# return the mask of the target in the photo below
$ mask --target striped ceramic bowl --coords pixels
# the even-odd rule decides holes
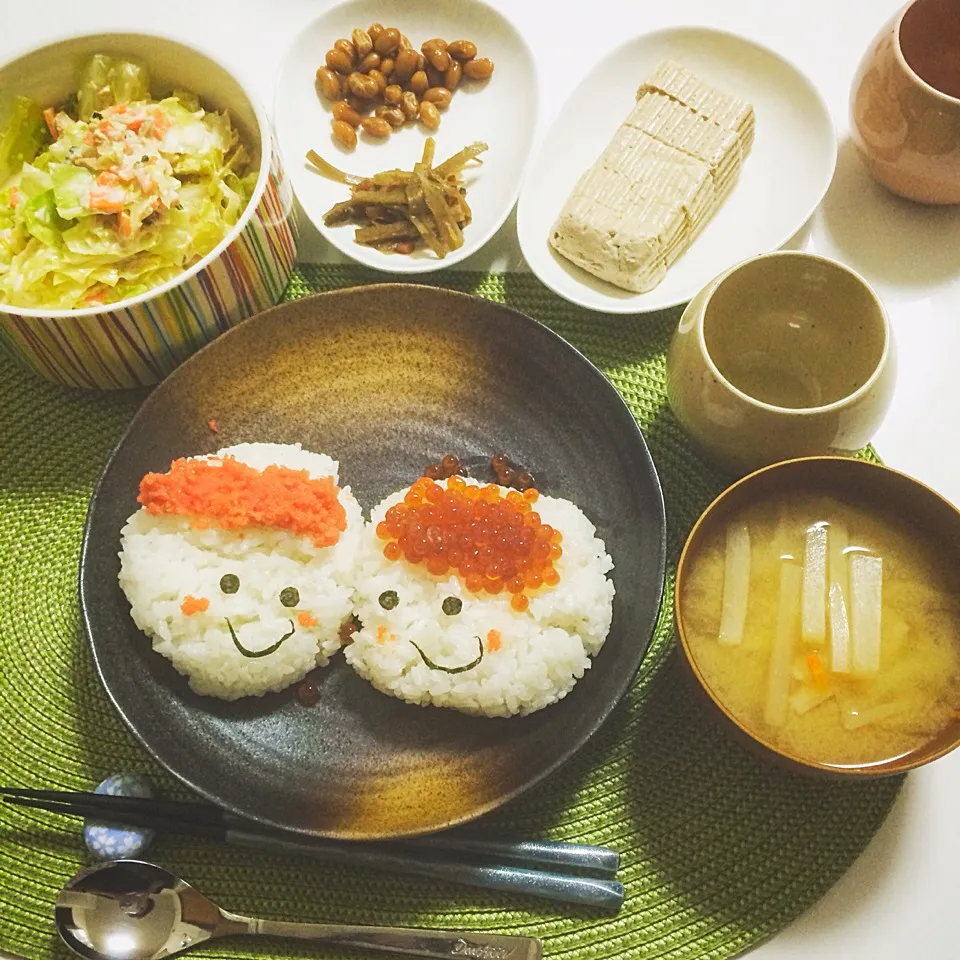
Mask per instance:
[[[0,90],[28,96],[42,103],[61,103],[74,87],[78,64],[95,52],[136,57],[149,69],[154,97],[178,88],[195,92],[207,109],[228,110],[247,144],[259,155],[259,176],[252,198],[235,227],[215,249],[175,279],[140,296],[99,308],[64,310],[33,310],[0,306],[0,348],[43,377],[68,386],[95,389],[126,388],[156,383],[193,352],[242,320],[275,304],[281,296],[296,258],[297,235],[292,194],[265,112],[234,76],[211,57],[182,42],[160,36],[129,33],[108,33],[62,40],[26,54],[0,67]],[[0,130],[4,125],[4,104],[0,103]]]

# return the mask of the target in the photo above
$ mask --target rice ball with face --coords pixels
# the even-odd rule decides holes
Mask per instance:
[[[442,483],[422,479],[409,488],[390,495],[374,509],[364,531],[358,570],[355,612],[361,626],[344,652],[349,664],[380,691],[420,706],[449,707],[469,714],[500,717],[527,714],[551,705],[568,694],[599,652],[610,628],[614,585],[606,575],[614,565],[588,517],[570,501],[454,477]]]
[[[140,484],[139,502],[144,505],[130,517],[122,532],[120,584],[130,603],[133,620],[198,693],[229,700],[281,690],[327,662],[342,644],[341,632],[352,616],[352,589],[363,521],[360,507],[348,487],[338,487],[338,463],[326,455],[303,450],[299,444],[246,443],[222,449],[215,456],[178,459],[166,473],[147,474]]]

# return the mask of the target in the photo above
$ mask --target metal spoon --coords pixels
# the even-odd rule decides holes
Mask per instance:
[[[226,912],[179,877],[158,866],[136,860],[117,860],[84,869],[68,882],[58,898],[55,911],[56,928],[69,948],[87,960],[154,960],[173,955],[212,938],[245,934],[289,937],[374,951],[434,958],[477,958],[481,960],[541,960],[541,942],[534,938],[493,934],[387,927],[283,922],[250,918]]]

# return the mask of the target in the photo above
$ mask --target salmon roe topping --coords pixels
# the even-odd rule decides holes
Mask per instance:
[[[229,456],[204,460],[189,458],[175,459],[167,473],[148,473],[141,481],[138,500],[151,515],[177,515],[190,517],[191,526],[200,529],[215,527],[226,529],[260,526],[284,529],[296,535],[308,536],[318,548],[335,544],[346,527],[346,513],[338,498],[338,488],[331,477],[312,478],[307,471],[272,465],[260,471]]]
[[[553,586],[561,579],[552,562],[560,557],[559,533],[544,523],[530,505],[537,500],[536,491],[509,491],[505,496],[497,485],[469,486],[461,477],[453,476],[443,485],[429,478],[419,478],[405,494],[403,501],[390,507],[376,529],[377,536],[386,542],[382,552],[387,559],[425,565],[426,569],[437,577],[455,573],[471,593],[496,595],[506,591],[514,610],[524,611],[530,602],[526,594],[544,585]]]

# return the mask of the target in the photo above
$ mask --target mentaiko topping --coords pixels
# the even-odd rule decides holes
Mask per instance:
[[[194,528],[236,529],[259,526],[280,528],[296,535],[308,536],[318,548],[334,545],[346,527],[346,513],[338,498],[339,489],[330,477],[314,478],[306,471],[270,464],[262,472],[228,455],[222,458],[200,459],[182,458],[173,462],[168,473],[148,473],[141,481],[138,500],[150,514],[188,516]]]
[[[505,496],[497,485],[475,486],[454,475],[442,485],[428,478],[419,478],[407,492],[403,501],[389,508],[376,530],[378,537],[386,541],[383,552],[386,559],[425,565],[429,573],[439,577],[454,572],[471,592],[496,594],[505,589],[512,594],[511,606],[520,612],[528,607],[528,593],[559,582],[560,577],[553,564],[562,554],[562,533],[543,523],[533,507],[540,494],[532,488],[522,492],[510,490]]]

